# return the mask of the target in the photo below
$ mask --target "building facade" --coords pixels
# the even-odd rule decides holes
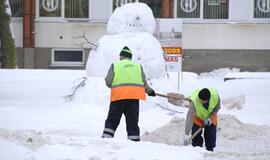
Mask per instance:
[[[9,0],[13,16],[12,22],[17,50],[18,68],[35,68],[39,69],[58,68],[84,69],[89,52],[95,45],[99,38],[106,34],[106,25],[115,8],[126,3],[131,3],[137,1],[147,3],[154,13],[155,18],[179,18],[183,20],[183,46],[184,60],[183,67],[184,71],[203,72],[223,67],[238,68],[244,71],[270,71],[270,0],[162,0],[61,0]]]

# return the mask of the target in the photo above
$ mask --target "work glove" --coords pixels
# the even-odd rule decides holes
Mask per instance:
[[[183,145],[186,146],[190,144],[191,144],[190,136],[189,135],[185,135],[183,139]]]
[[[208,119],[203,120],[203,125],[206,127],[211,125],[211,123],[212,123],[210,118],[206,118]]]
[[[152,97],[156,96],[156,94],[154,90],[152,89],[148,94],[148,96],[154,96]]]

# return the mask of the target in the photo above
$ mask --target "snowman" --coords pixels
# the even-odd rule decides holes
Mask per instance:
[[[165,62],[163,56],[163,51],[161,47],[160,43],[153,35],[155,31],[156,25],[154,17],[151,9],[144,3],[135,2],[137,3],[129,3],[120,7],[116,8],[114,12],[110,18],[107,27],[107,34],[100,38],[98,42],[98,47],[90,52],[86,67],[86,72],[88,76],[101,77],[105,77],[109,68],[111,64],[119,59],[119,54],[124,46],[128,46],[132,52],[133,56],[132,60],[140,64],[141,64],[148,79],[156,79],[165,77],[166,71],[165,66]]]

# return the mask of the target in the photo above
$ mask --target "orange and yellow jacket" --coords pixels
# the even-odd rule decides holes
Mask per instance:
[[[110,67],[106,77],[105,78],[106,85],[110,88],[111,88],[111,96],[110,100],[111,102],[119,100],[128,99],[136,99],[145,100],[146,98],[145,92],[146,93],[150,93],[152,89],[147,83],[143,69],[140,64],[134,62],[127,58],[118,61],[112,64]]]

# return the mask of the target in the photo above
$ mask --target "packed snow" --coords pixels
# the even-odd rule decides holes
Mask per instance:
[[[233,159],[270,160],[270,146],[268,142],[270,135],[270,127],[269,122],[270,114],[268,93],[270,89],[269,73],[264,72],[255,74],[250,72],[244,74],[237,69],[221,68],[208,73],[199,74],[184,71],[179,82],[177,73],[166,73],[162,50],[158,40],[152,36],[155,26],[152,12],[145,4],[135,3],[117,8],[111,18],[108,25],[108,34],[104,35],[98,42],[98,47],[90,52],[86,70],[38,70],[16,69],[12,70],[0,69],[0,159],[7,160],[44,160],[53,159],[108,160],[180,160],[219,159],[224,160]],[[217,146],[214,153],[209,152],[202,148],[182,145],[182,139],[184,135],[184,120],[187,112],[186,103],[181,106],[175,106],[169,103],[165,97],[148,97],[146,101],[140,101],[140,116],[139,124],[141,131],[141,142],[128,141],[123,117],[113,139],[102,139],[101,136],[109,106],[110,89],[105,86],[104,78],[111,63],[119,59],[119,54],[124,45],[128,46],[133,54],[133,60],[141,64],[145,71],[149,85],[158,93],[165,94],[171,92],[180,93],[188,97],[194,89],[205,87],[215,87],[218,91],[223,104],[219,114],[217,137]],[[235,78],[224,81],[225,76],[232,74]],[[244,76],[248,74],[253,77]]]
[[[129,47],[132,53],[134,61],[140,63],[143,67],[145,73],[147,77],[151,79],[156,78],[161,78],[165,77],[166,72],[166,68],[162,49],[160,43],[153,35],[156,25],[155,20],[153,14],[151,10],[146,4],[142,3],[130,3],[116,9],[113,14],[110,18],[108,23],[107,28],[108,33],[98,40],[98,46],[95,50],[91,50],[87,63],[86,68],[87,74],[90,76],[104,77],[106,73],[112,62],[119,60],[119,54],[123,48],[125,46]]]
[[[149,97],[145,102],[141,100],[140,117],[140,123],[142,141],[137,143],[127,140],[124,120],[123,118],[114,139],[100,139],[108,111],[110,90],[106,87],[103,77],[87,77],[85,84],[77,89],[72,99],[66,96],[73,93],[75,87],[83,81],[86,76],[85,71],[75,70],[10,70],[0,69],[0,75],[0,149],[0,159],[10,160],[33,159],[85,159],[89,160],[118,159],[154,159],[158,160],[173,159],[184,159],[188,160],[203,159],[249,159],[254,160],[270,158],[270,145],[267,141],[270,137],[270,126],[268,122],[270,114],[268,92],[270,88],[270,81],[266,79],[239,79],[227,81],[223,80],[227,73],[237,73],[229,69],[219,69],[207,74],[212,76],[199,75],[188,72],[183,73],[183,81],[180,86],[180,91],[177,91],[177,73],[169,73],[169,78],[155,79],[148,81],[156,91],[161,93],[176,92],[188,96],[196,87],[216,87],[222,100],[244,95],[245,99],[240,108],[227,108],[226,104],[222,105],[219,118],[217,136],[217,146],[212,154],[203,148],[188,146],[182,146],[182,140],[184,133],[184,119],[188,108],[171,105],[164,97]],[[213,73],[219,73],[217,77]]]
[[[166,70],[165,66],[165,62],[163,56],[163,52],[161,46],[159,42],[155,37],[148,33],[142,32],[138,33],[127,33],[112,35],[106,35],[101,38],[98,42],[98,46],[96,50],[91,51],[88,59],[86,69],[87,73],[91,76],[104,77],[107,73],[108,69],[112,62],[119,60],[119,55],[124,46],[128,46],[132,53],[133,57],[132,59],[136,62],[140,63],[143,67],[144,71],[148,78],[160,78],[165,77]]]
[[[108,22],[107,29],[108,34],[116,34],[129,33],[146,32],[152,34],[153,34],[156,28],[156,23],[153,14],[152,10],[144,3],[129,3],[121,7],[116,8],[109,20]]]

